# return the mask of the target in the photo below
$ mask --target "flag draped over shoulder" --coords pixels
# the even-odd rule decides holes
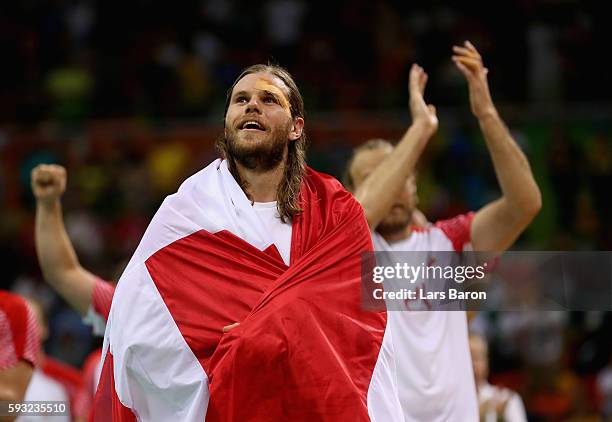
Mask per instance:
[[[371,386],[376,366],[378,373],[388,365],[377,361],[385,333],[386,314],[361,310],[360,253],[373,249],[364,213],[354,198],[334,179],[307,169],[300,192],[303,212],[293,220],[290,264],[287,268],[247,198],[231,175],[225,161],[217,160],[184,182],[177,193],[168,197],[157,212],[119,282],[108,319],[103,352],[104,362],[94,408],[94,421],[283,421],[361,421],[370,419],[373,391],[382,389]],[[222,328],[235,322],[241,324],[224,335]]]

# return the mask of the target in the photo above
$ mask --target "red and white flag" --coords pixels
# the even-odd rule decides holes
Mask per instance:
[[[108,318],[103,351],[104,363],[94,406],[94,421],[306,421],[403,421],[395,387],[392,351],[380,353],[383,340],[389,345],[385,314],[361,310],[360,253],[372,250],[370,234],[361,206],[335,179],[308,169],[300,190],[303,212],[293,220],[290,266],[286,266],[247,197],[229,172],[225,161],[217,160],[184,182],[177,193],[168,197],[157,212],[119,282]],[[235,322],[241,324],[224,335],[222,328]]]

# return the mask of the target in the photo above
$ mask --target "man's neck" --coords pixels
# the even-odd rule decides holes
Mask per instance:
[[[275,168],[266,172],[262,172],[246,168],[239,163],[236,163],[237,170],[241,178],[245,181],[247,186],[246,188],[248,195],[253,202],[272,202],[277,200],[277,196],[278,188],[284,175],[285,167],[285,162],[283,162]]]
[[[383,237],[387,243],[395,243],[407,239],[411,236],[412,232],[412,224],[410,223],[402,229],[395,232],[383,235]]]

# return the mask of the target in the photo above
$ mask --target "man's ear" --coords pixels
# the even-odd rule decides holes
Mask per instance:
[[[304,119],[300,117],[296,117],[293,122],[293,125],[290,132],[289,133],[289,140],[294,141],[298,139],[302,136],[303,129],[304,127]]]

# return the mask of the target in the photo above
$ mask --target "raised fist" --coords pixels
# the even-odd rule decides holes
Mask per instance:
[[[31,175],[31,184],[33,193],[37,201],[47,204],[50,204],[59,199],[59,197],[65,192],[67,178],[66,169],[60,165],[52,164],[41,164],[33,169]]]

